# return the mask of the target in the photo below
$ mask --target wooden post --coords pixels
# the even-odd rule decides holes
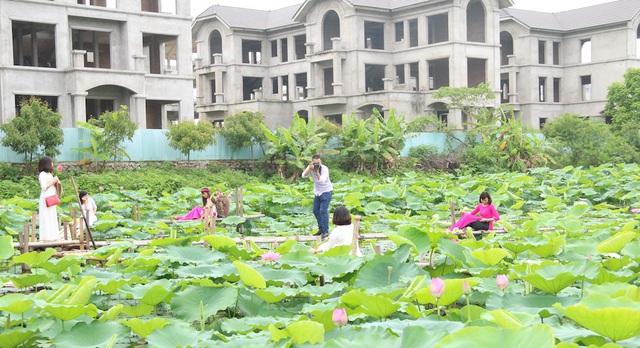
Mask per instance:
[[[451,219],[452,225],[454,225],[456,221],[455,210],[455,205],[454,201],[451,201],[450,203]]]
[[[77,238],[77,233],[78,224],[77,217],[77,213],[75,209],[71,209],[70,212],[70,216],[72,220],[71,223],[71,227],[70,234],[71,240],[76,240]]]
[[[356,215],[355,217],[354,215],[353,229],[352,242],[352,246],[351,255],[357,255],[359,239],[359,222],[361,218],[361,216],[360,215]]]
[[[210,228],[211,234],[215,234],[216,232],[216,220],[217,216],[214,214],[212,217],[211,226],[211,230]]]
[[[140,206],[136,204],[135,203],[132,207],[132,219],[135,221],[141,221],[140,218]]]
[[[244,214],[243,209],[243,189],[242,187],[238,187],[237,189],[236,187],[236,215],[242,217],[243,217]],[[239,224],[237,227],[238,231],[240,234],[244,234],[244,224]]]
[[[63,224],[63,232],[64,240],[69,240],[69,223],[68,221],[64,221]]]
[[[31,242],[36,242],[36,225],[37,215],[35,211],[34,211],[31,216]]]
[[[24,228],[21,237],[22,241],[21,242],[21,253],[27,253],[29,250],[29,238],[30,240],[29,224],[28,222],[24,222]]]
[[[380,253],[381,255],[381,249],[380,245],[376,244],[374,248],[375,254],[379,255]]]
[[[81,223],[79,225],[78,237],[79,237],[80,250],[85,250],[85,240],[84,225],[85,224]]]

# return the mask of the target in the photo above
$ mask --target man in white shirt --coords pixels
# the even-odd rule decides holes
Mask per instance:
[[[313,212],[318,224],[318,231],[313,235],[321,235],[323,239],[328,236],[329,220],[328,210],[331,200],[333,192],[333,187],[329,175],[329,170],[327,166],[323,165],[320,156],[316,154],[312,157],[312,161],[307,167],[302,174],[302,178],[307,178],[311,174],[314,184],[314,193]]]

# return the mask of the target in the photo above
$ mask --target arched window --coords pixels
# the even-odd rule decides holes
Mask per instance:
[[[222,40],[220,32],[217,30],[213,30],[215,31],[212,31],[209,37],[210,62],[213,64],[215,63],[214,58],[214,54],[222,54]]]
[[[500,41],[501,49],[500,47],[501,55],[501,65],[508,65],[508,56],[514,54],[513,37],[509,32],[504,31],[500,33]]]
[[[469,3],[466,14],[467,22],[467,41],[472,42],[486,42],[485,33],[485,10],[483,5],[481,1],[474,1]]]
[[[325,51],[333,49],[333,44],[331,39],[334,38],[340,37],[340,19],[335,11],[328,11],[325,15],[323,21],[322,27],[323,33],[323,50]]]

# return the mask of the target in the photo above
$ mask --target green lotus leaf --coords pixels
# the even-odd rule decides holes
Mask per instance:
[[[8,294],[0,297],[0,311],[6,311],[15,314],[21,314],[26,312],[30,309],[34,302],[34,300],[24,295],[20,294]]]
[[[346,286],[346,283],[337,282],[333,282],[321,287],[309,285],[300,288],[300,294],[307,296],[315,300],[324,300],[331,297],[335,294],[343,291]]]
[[[102,314],[100,318],[98,320],[102,322],[111,321],[115,321],[122,311],[124,307],[124,305],[120,303],[110,308]]]
[[[117,293],[119,289],[123,287],[124,285],[128,283],[127,280],[121,279],[117,279],[119,280],[110,280],[106,282],[99,282],[95,287],[96,290],[101,291],[105,293],[112,294],[112,295]]]
[[[563,314],[552,306],[556,303],[560,303],[564,306],[576,304],[581,299],[578,297],[570,297],[546,295],[531,294],[527,296],[522,296],[517,294],[508,293],[504,294],[493,294],[488,297],[486,301],[486,310],[492,310],[503,309],[512,312],[521,312],[539,316],[541,312],[547,310],[554,314],[561,315]]]
[[[599,270],[597,266],[591,263],[576,266],[556,264],[557,265],[547,264],[538,269],[534,270],[522,278],[537,288],[548,293],[556,294],[565,288],[571,285],[580,279],[589,278],[597,276]]]
[[[256,289],[254,292],[257,296],[266,302],[271,304],[279,302],[286,298],[289,298],[295,296],[299,293],[299,289],[287,288],[274,287],[270,287],[265,289]]]
[[[376,318],[385,318],[396,312],[401,306],[400,304],[386,297],[377,295],[371,295],[359,290],[353,290],[341,296],[341,301],[350,306],[351,307],[358,307],[361,311],[369,316]]]
[[[290,318],[268,317],[246,317],[242,318],[230,318],[222,321],[221,326],[221,330],[226,333],[236,333],[245,335],[255,330],[267,330],[270,325],[285,326],[300,320],[299,317]]]
[[[401,340],[396,335],[392,335],[384,332],[382,333],[376,333],[362,334],[348,331],[347,328],[343,328],[344,335],[339,335],[329,340],[323,347],[326,348],[362,347],[390,347],[409,348],[409,346],[399,346]]]
[[[246,218],[238,216],[229,216],[220,221],[221,224],[226,225],[237,225],[245,223],[246,219]]]
[[[194,241],[189,237],[182,237],[172,238],[166,237],[164,238],[160,238],[152,240],[149,244],[149,246],[156,247],[161,247],[165,248],[169,246],[185,246],[189,245]]]
[[[530,243],[519,242],[511,241],[506,241],[508,242],[504,242],[500,245],[504,248],[512,252],[517,255],[534,247],[534,245]]]
[[[347,256],[333,257],[323,257],[318,259],[318,263],[309,268],[311,273],[324,276],[326,280],[333,279],[337,277],[341,277],[348,273],[357,271],[366,261],[360,257],[345,255]]]
[[[557,236],[549,239],[547,244],[538,245],[528,250],[529,251],[543,258],[550,257],[550,256],[558,254],[561,250],[564,244],[565,244],[565,240],[564,236]]]
[[[319,257],[330,257],[341,256],[345,256],[350,254],[352,250],[352,245],[343,245],[339,246],[335,246],[331,248],[325,252],[318,254]]]
[[[435,347],[441,348],[490,347],[494,346],[497,344],[504,347],[533,348],[555,348],[555,342],[552,330],[546,325],[539,324],[531,327],[527,327],[510,329],[505,329],[490,327],[468,327],[453,333],[441,340]]]
[[[70,267],[80,264],[83,261],[75,256],[67,256],[58,260],[56,259],[51,259],[38,265],[38,267],[46,270],[51,273],[58,274],[65,271]]]
[[[443,295],[440,298],[437,303],[442,306],[447,306],[455,302],[463,296],[463,286],[464,279],[445,279],[444,281],[445,287]],[[429,287],[425,287],[425,288],[418,290],[415,295],[415,299],[422,304],[436,304],[436,298],[431,295]],[[468,281],[471,286],[475,286],[478,282],[469,277]]]
[[[241,280],[245,286],[250,287],[262,289],[266,288],[266,282],[264,278],[255,268],[240,261],[234,261],[233,263],[238,270],[239,275]]]
[[[538,316],[533,315],[524,313],[511,313],[505,310],[495,310],[483,313],[481,318],[486,320],[497,324],[501,327],[507,329],[513,329],[527,326],[535,320],[539,320]]]
[[[400,247],[394,254],[381,256],[377,257],[366,263],[359,271],[354,285],[359,288],[376,288],[383,287],[400,282],[411,282],[417,276],[426,274],[426,272],[415,264],[415,262],[405,262],[404,255],[408,256],[403,252],[402,258],[395,256],[401,249]],[[410,251],[407,247],[406,254]]]
[[[622,249],[620,253],[623,255],[628,256],[635,259],[636,262],[640,262],[640,258],[637,256],[640,256],[640,240],[635,239],[637,240],[630,242]]]
[[[121,320],[120,323],[129,328],[136,334],[141,337],[145,338],[155,330],[160,329],[171,323],[167,320],[162,318],[153,318],[149,320],[145,321],[138,318],[134,318],[129,320]]]
[[[25,264],[30,267],[33,267],[45,262],[55,254],[57,250],[49,248],[42,252],[30,252],[19,255],[14,257],[13,259],[15,263],[21,263]]]
[[[87,305],[89,302],[92,293],[95,286],[99,280],[92,276],[88,276],[81,279],[80,283],[77,286],[67,301],[63,302],[66,304],[71,305]]]
[[[56,336],[53,340],[55,347],[105,347],[109,346],[110,342],[115,342],[124,337],[129,335],[130,330],[116,322],[104,322],[94,321],[90,324],[82,322],[75,325],[71,329]]]
[[[96,306],[92,304],[86,305],[69,305],[47,304],[43,309],[54,317],[63,321],[66,321],[74,319],[86,314],[94,318],[97,314],[97,310]]]
[[[373,215],[383,213],[385,208],[385,204],[381,202],[377,201],[374,201],[367,204],[362,208],[364,208],[364,212],[368,215]]]
[[[282,339],[291,338],[292,342],[296,344],[301,344],[308,343],[312,344],[323,343],[325,331],[323,326],[319,323],[307,320],[306,320],[293,323],[289,325],[284,329],[280,330],[273,325],[269,325],[269,332],[271,333],[272,341],[276,342]]]
[[[9,235],[3,235],[5,236],[0,236],[0,260],[6,260],[14,256],[16,251],[13,246],[13,237]]]
[[[275,252],[279,253],[282,255],[284,255],[288,253],[296,246],[298,242],[297,241],[293,239],[289,239],[283,243],[278,246],[275,250]]]
[[[238,259],[249,260],[253,258],[252,254],[243,249],[238,248],[237,244],[233,239],[226,236],[217,234],[218,235],[210,235],[203,237],[203,240],[209,244],[212,248],[217,250],[228,255],[233,256],[233,259]]]
[[[498,248],[491,248],[493,249],[481,250],[476,250],[471,252],[471,256],[488,266],[495,266],[506,257],[511,254],[506,250]]]
[[[592,208],[592,204],[588,201],[582,200],[574,203],[572,207],[568,209],[567,214],[568,215],[574,218],[580,218],[590,211]]]
[[[171,261],[175,261],[183,263],[197,264],[202,263],[211,263],[223,260],[226,256],[221,253],[204,247],[200,245],[191,245],[189,246],[168,246],[166,249],[166,253]]]
[[[132,317],[138,317],[147,316],[154,310],[154,306],[149,305],[142,303],[137,306],[126,306],[122,309],[122,313]]]
[[[34,330],[22,328],[12,328],[14,329],[5,330],[0,333],[0,347],[14,348],[22,345],[31,339],[37,334],[37,330]]]
[[[49,277],[44,275],[30,274],[21,274],[23,275],[8,277],[7,279],[13,283],[16,287],[21,288],[25,288],[37,285],[38,284],[45,284],[50,281]]]
[[[621,252],[626,245],[633,240],[636,236],[636,232],[620,232],[598,244],[597,251],[601,253],[617,253]]]
[[[155,306],[163,302],[168,302],[173,297],[173,293],[170,287],[166,287],[162,284],[155,284],[146,290],[145,294],[140,298],[140,302],[151,306]]]
[[[409,245],[415,253],[418,253],[418,249],[416,245],[408,238],[398,235],[394,234],[390,234],[386,236],[388,237],[388,239],[395,243],[398,247],[402,246],[403,245]]]
[[[460,317],[461,315],[462,322],[466,322],[480,320],[483,313],[489,312],[486,309],[475,305],[468,305],[470,306],[465,306],[460,309],[459,311]]]
[[[171,301],[171,308],[176,317],[185,320],[189,322],[193,322],[201,319],[201,314],[206,318],[216,315],[220,311],[234,306],[238,295],[238,290],[230,287],[210,287],[194,286],[176,294]],[[201,313],[201,303],[203,313]]]
[[[627,339],[640,334],[640,303],[634,301],[625,297],[621,297],[613,299],[605,295],[599,294],[593,294],[586,297],[577,304],[563,309],[560,304],[553,305],[568,317],[584,327],[610,339],[615,342]]]
[[[209,339],[211,334],[207,332],[201,332],[187,325],[170,324],[159,330],[155,330],[147,336],[146,341],[150,347],[161,348],[190,347],[197,347],[199,342],[205,341]]]
[[[307,273],[299,270],[293,269],[283,270],[285,269],[275,269],[268,266],[262,266],[260,267],[256,267],[256,269],[264,278],[268,285],[281,286],[286,283],[293,284],[299,287],[307,283]]]

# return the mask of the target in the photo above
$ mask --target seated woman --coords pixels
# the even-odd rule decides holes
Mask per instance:
[[[89,226],[92,226],[97,220],[96,211],[97,213],[97,206],[94,200],[91,198],[86,190],[81,190],[79,193],[79,197],[81,204],[81,208]]]
[[[202,207],[198,206],[194,207],[189,213],[183,216],[179,216],[175,217],[175,220],[196,220],[205,218],[205,213],[207,209],[211,209],[215,214],[216,210],[215,205],[215,200],[212,196],[210,189],[206,187],[200,190],[202,197]]]
[[[471,213],[463,213],[462,217],[454,224],[448,230],[461,229],[468,227],[472,228],[474,230],[493,230],[493,221],[498,221],[500,218],[498,213],[495,207],[492,203],[491,195],[487,191],[480,193],[479,202],[480,202]]]
[[[316,249],[311,248],[308,252],[315,253],[322,253],[336,246],[352,245],[353,241],[353,232],[354,226],[352,223],[352,218],[348,209],[344,206],[339,206],[334,210],[332,222],[336,227],[329,233],[328,241],[322,244]],[[362,256],[362,255],[356,240],[356,256]]]

